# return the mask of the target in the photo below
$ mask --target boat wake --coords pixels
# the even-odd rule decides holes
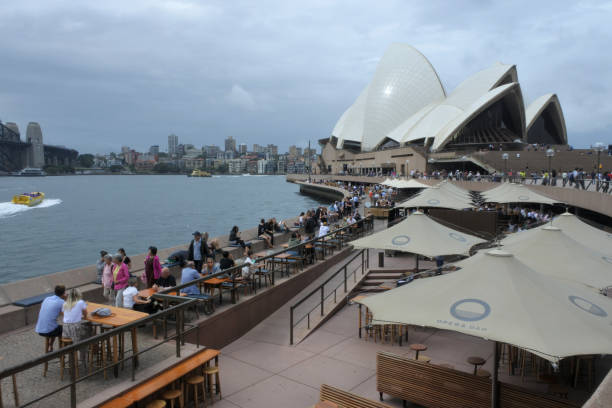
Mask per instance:
[[[0,219],[14,216],[20,213],[35,209],[46,208],[54,206],[59,204],[63,201],[60,199],[46,199],[38,205],[33,207],[29,207],[24,205],[14,204],[11,202],[4,202],[0,203]]]

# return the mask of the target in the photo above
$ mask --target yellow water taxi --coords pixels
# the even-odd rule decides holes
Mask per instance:
[[[197,169],[196,169],[192,171],[192,173],[187,177],[212,177],[210,173]]]
[[[34,206],[39,204],[43,201],[45,197],[44,193],[40,192],[32,192],[30,193],[26,193],[15,195],[12,200],[12,203],[17,204],[30,206]]]

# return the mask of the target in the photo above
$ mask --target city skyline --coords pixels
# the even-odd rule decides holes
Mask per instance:
[[[17,122],[23,130],[29,121],[39,122],[49,143],[71,147],[83,152],[102,153],[127,141],[141,151],[175,133],[186,143],[197,145],[219,144],[230,134],[240,143],[276,144],[284,151],[291,144],[303,145],[329,136],[339,116],[348,108],[371,77],[384,50],[395,41],[409,43],[424,53],[439,70],[446,92],[453,90],[461,80],[498,61],[517,64],[526,104],[551,91],[558,94],[566,118],[569,143],[582,148],[598,142],[607,142],[612,131],[612,107],[607,103],[612,93],[612,84],[605,80],[612,57],[602,50],[612,37],[606,25],[612,14],[610,2],[546,2],[518,4],[473,2],[459,6],[445,1],[407,6],[402,2],[390,2],[374,7],[343,2],[294,5],[267,1],[252,7],[221,2],[199,3],[185,0],[144,2],[109,2],[99,5],[70,1],[59,4],[36,1],[8,3],[4,8],[5,24],[1,25],[4,86],[0,93],[0,118],[5,122]]]

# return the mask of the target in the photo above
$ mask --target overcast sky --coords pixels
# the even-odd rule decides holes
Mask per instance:
[[[82,153],[118,151],[125,144],[142,151],[154,143],[167,150],[167,135],[177,133],[180,143],[223,145],[223,139],[231,134],[240,143],[278,144],[283,151],[291,144],[303,145],[329,136],[336,121],[371,79],[378,61],[391,42],[403,42],[413,45],[433,63],[448,93],[470,75],[498,61],[516,64],[526,104],[545,93],[558,93],[564,112],[570,143],[581,148],[598,141],[612,143],[612,2],[599,1],[360,1],[251,1],[115,0],[95,1],[73,0],[0,0],[0,120],[17,122],[24,136],[28,121],[38,121],[42,126],[45,143],[72,146]]]

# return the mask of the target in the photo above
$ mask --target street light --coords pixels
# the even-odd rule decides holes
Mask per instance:
[[[546,156],[548,159],[548,173],[549,185],[553,184],[552,183],[551,164],[552,157],[553,157],[555,153],[553,149],[551,148],[550,148],[546,150]]]
[[[504,153],[502,154],[502,158],[504,161],[504,175],[507,179],[507,162],[509,157],[508,153]]]

